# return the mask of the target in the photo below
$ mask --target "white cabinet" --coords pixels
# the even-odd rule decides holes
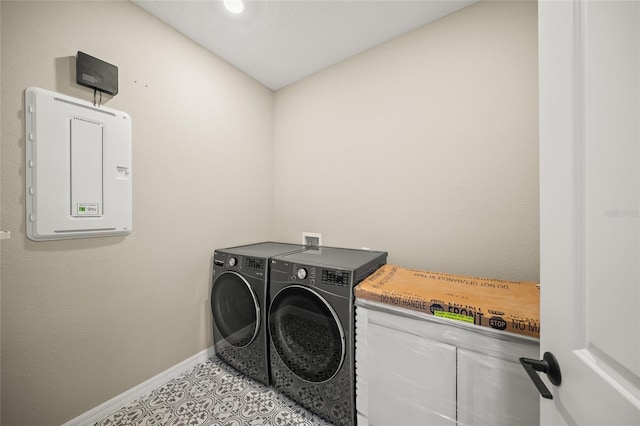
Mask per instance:
[[[539,396],[533,384],[518,361],[510,361],[473,351],[458,349],[457,354],[457,389],[458,423],[462,425],[507,425],[511,426],[538,425],[539,412]],[[533,354],[524,346],[522,356],[537,358],[537,347]]]
[[[369,357],[370,371],[376,373],[369,375],[369,388],[377,391],[369,393],[369,411],[370,417],[377,420],[376,424],[385,425],[400,424],[413,425],[418,418],[426,424],[455,424],[456,408],[456,347],[424,338],[417,339],[412,335],[373,323],[369,327],[369,352],[373,355]]]
[[[519,363],[518,357],[538,358],[539,349],[538,340],[439,319],[422,313],[392,307],[374,302],[358,300],[356,311],[356,405],[359,425],[385,426],[418,425],[537,425],[539,421],[538,411],[539,397],[535,387]]]

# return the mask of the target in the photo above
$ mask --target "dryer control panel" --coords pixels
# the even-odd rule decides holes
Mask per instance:
[[[315,288],[322,291],[345,297],[350,297],[352,290],[352,271],[348,271],[337,269],[332,269],[305,264],[301,264],[272,259],[270,269],[271,283],[292,285],[297,284],[304,285]]]
[[[312,266],[292,264],[292,272],[291,281],[297,281],[306,282],[312,285],[316,285],[317,274],[316,269],[318,268]]]
[[[348,286],[350,282],[350,276],[349,272],[344,271],[330,270],[326,269],[322,269],[321,281],[325,284],[331,284],[341,286]]]
[[[343,271],[339,270],[320,268],[309,266],[304,266],[293,264],[292,269],[292,274],[291,279],[294,281],[304,281],[308,279],[308,284],[315,285],[317,281],[317,269],[321,270],[319,283],[340,286],[349,286],[351,274],[347,271]]]

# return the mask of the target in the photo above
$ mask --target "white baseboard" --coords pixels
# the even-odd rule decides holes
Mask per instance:
[[[133,401],[165,383],[177,377],[194,366],[207,360],[215,354],[213,346],[183,361],[136,386],[71,420],[61,426],[85,426],[93,424],[120,408],[126,404]]]

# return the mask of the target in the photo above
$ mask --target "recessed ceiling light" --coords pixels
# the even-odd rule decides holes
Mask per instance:
[[[244,5],[242,0],[224,0],[224,4],[225,6],[230,12],[238,14],[242,12],[244,9]]]

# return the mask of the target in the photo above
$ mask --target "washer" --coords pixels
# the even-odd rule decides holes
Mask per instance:
[[[255,244],[215,250],[213,258],[213,280],[211,294],[211,308],[213,320],[213,333],[215,353],[219,358],[246,375],[264,384],[269,384],[269,370],[267,312],[269,268],[269,259],[274,255],[305,250],[303,245],[270,242]]]
[[[270,338],[271,382],[275,388],[318,415],[337,425],[353,425],[356,421],[355,399],[354,358],[355,335],[353,287],[380,267],[386,263],[387,252],[322,247],[318,249],[276,256],[271,259],[269,324]]]

